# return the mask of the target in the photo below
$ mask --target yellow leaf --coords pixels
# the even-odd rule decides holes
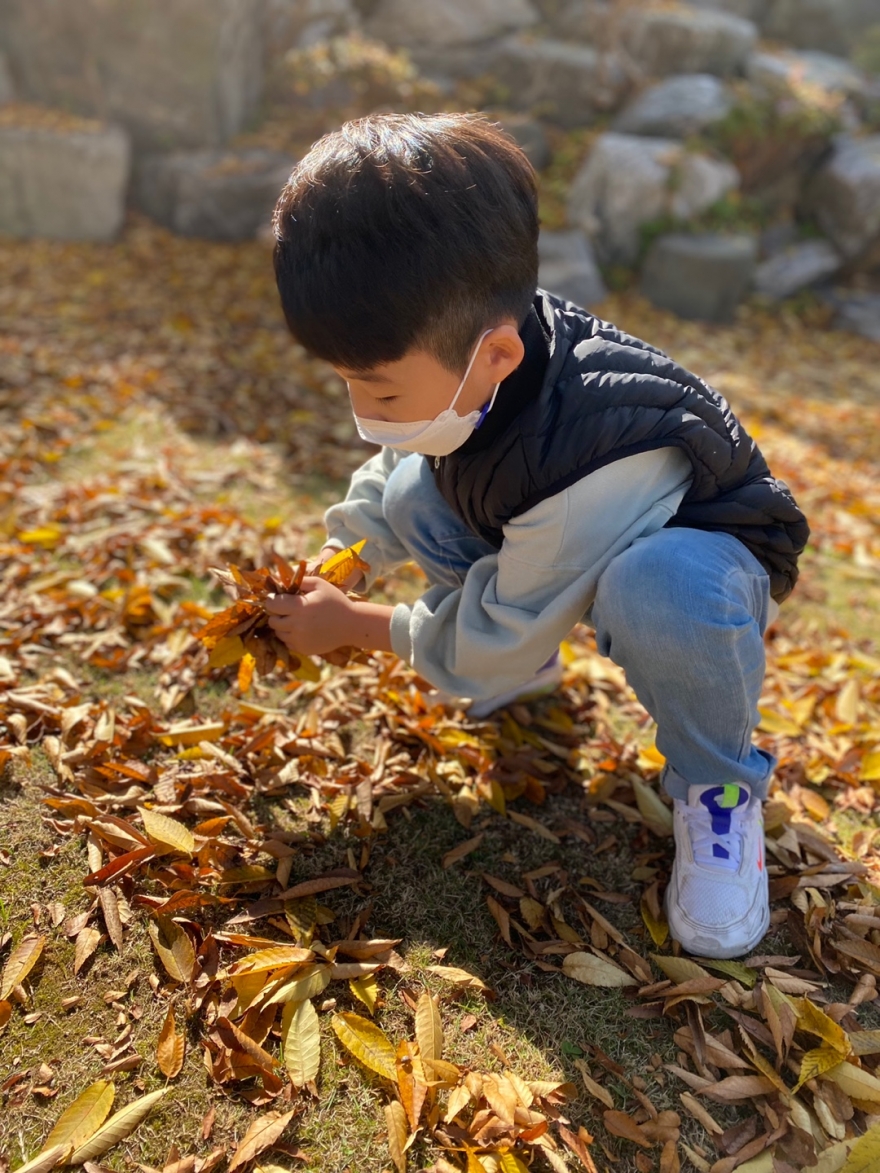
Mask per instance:
[[[365,574],[369,572],[370,566],[359,557],[366,544],[366,539],[341,551],[322,564],[319,573],[320,577],[336,586],[342,586],[354,570],[360,570]]]
[[[214,741],[219,739],[226,730],[226,724],[219,722],[200,725],[177,725],[155,735],[159,741],[168,746],[190,746],[197,745],[203,741]]]
[[[389,1150],[393,1162],[399,1173],[405,1173],[406,1165],[406,1145],[409,1133],[406,1113],[401,1103],[395,1100],[385,1106],[385,1114],[388,1133]]]
[[[166,1094],[168,1089],[162,1089],[133,1101],[117,1112],[83,1144],[75,1150],[69,1159],[70,1164],[82,1164],[102,1155],[122,1140],[129,1136],[147,1116],[153,1108]]]
[[[869,1130],[856,1141],[848,1156],[841,1173],[873,1173],[880,1168],[880,1123],[875,1123]]]
[[[319,666],[311,659],[307,656],[298,656],[300,664],[292,673],[295,678],[311,683],[315,683],[321,680],[321,671]]]
[[[230,977],[237,977],[241,975],[273,970],[299,964],[303,964],[313,961],[314,957],[312,950],[297,945],[280,945],[262,949],[241,959],[229,968]]]
[[[807,998],[801,998],[791,1002],[797,1015],[798,1028],[818,1037],[837,1053],[840,1060],[846,1057],[852,1052],[852,1045],[846,1031]]]
[[[173,1079],[181,1072],[185,1051],[185,1040],[183,1036],[177,1033],[174,1018],[173,1007],[169,1005],[165,1021],[161,1030],[157,1045],[157,1063],[162,1073],[169,1079]]]
[[[662,947],[668,938],[669,934],[669,925],[665,918],[658,919],[654,916],[649,903],[643,895],[640,902],[640,910],[643,921],[648,929],[652,939],[657,947]]]
[[[187,983],[192,979],[196,965],[195,951],[191,941],[186,933],[178,924],[168,917],[161,917],[156,921],[151,921],[148,927],[149,935],[166,971],[176,982]]]
[[[566,955],[563,959],[563,970],[567,976],[585,984],[611,988],[620,988],[638,984],[636,979],[608,959],[591,953],[576,952]]]
[[[374,974],[370,973],[358,978],[350,980],[349,985],[351,990],[355,995],[367,1008],[371,1015],[375,1012],[378,994],[378,984]]]
[[[426,967],[427,971],[442,979],[463,987],[482,991],[486,991],[490,988],[479,978],[457,967],[433,965]]]
[[[855,725],[858,717],[860,694],[858,681],[854,678],[849,678],[838,694],[835,705],[835,716],[840,723],[849,726]]]
[[[673,834],[673,814],[653,788],[639,779],[633,778],[632,783],[635,793],[636,803],[644,821],[656,834],[669,836]]]
[[[253,679],[256,666],[256,660],[250,653],[246,653],[241,659],[239,666],[237,677],[238,688],[242,695],[246,694],[250,689]]]
[[[245,645],[239,635],[223,637],[214,646],[211,651],[208,662],[209,668],[221,669],[241,661],[246,654]]]
[[[430,993],[424,991],[418,1001],[415,1014],[415,1034],[421,1056],[426,1060],[438,1060],[442,1058],[444,1039],[442,1024],[438,1005]]]
[[[697,978],[705,978],[710,976],[708,972],[699,965],[687,958],[656,955],[651,954],[651,958],[657,966],[669,979],[678,984]]]
[[[313,1004],[309,999],[297,1002],[288,1002],[284,1005],[281,1022],[281,1036],[283,1041],[285,1066],[295,1087],[300,1088],[316,1078],[320,1065],[320,1023]]]
[[[381,1029],[365,1018],[350,1012],[335,1013],[330,1023],[341,1043],[361,1062],[371,1070],[393,1082],[397,1079],[395,1050],[391,1042]]]
[[[261,1152],[275,1143],[280,1137],[298,1109],[293,1109],[288,1113],[269,1112],[253,1121],[236,1149],[228,1168],[228,1173],[250,1161]]]
[[[32,970],[41,956],[46,940],[45,936],[29,935],[23,938],[12,952],[5,965],[0,983],[0,1000],[6,1000],[15,987],[21,984]]]
[[[499,1170],[503,1173],[530,1173],[528,1168],[512,1151],[510,1151],[500,1154],[499,1165]]]
[[[19,532],[18,537],[20,542],[30,545],[41,545],[48,549],[54,548],[62,539],[64,531],[60,526],[51,523],[41,527]]]
[[[69,1146],[74,1150],[85,1142],[104,1122],[112,1106],[116,1089],[111,1081],[99,1080],[86,1089],[65,1109],[46,1139],[41,1152],[45,1153],[56,1146]]]
[[[860,781],[880,781],[880,747],[866,754],[862,761],[860,775]]]
[[[331,967],[325,964],[315,964],[304,968],[276,989],[266,1001],[266,1005],[299,1001],[316,996],[322,992],[330,982],[332,974]]]
[[[869,1101],[880,1104],[880,1080],[869,1072],[845,1060],[826,1072],[823,1077],[829,1079],[838,1085],[850,1098],[858,1100]]]
[[[758,707],[761,720],[758,727],[761,731],[792,737],[798,737],[803,732],[801,726],[791,719],[771,710]]]
[[[22,1165],[17,1167],[15,1173],[47,1173],[60,1164],[67,1163],[71,1150],[71,1145],[58,1144],[49,1149],[43,1150],[29,1161]]]
[[[138,808],[143,821],[144,829],[153,844],[169,850],[191,855],[195,849],[195,841],[191,831],[187,827],[170,817],[143,807]]]

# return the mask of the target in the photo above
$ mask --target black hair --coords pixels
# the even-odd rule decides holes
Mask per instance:
[[[451,371],[462,372],[481,332],[506,319],[524,323],[537,288],[538,201],[535,174],[522,150],[499,126],[478,115],[454,114],[376,114],[350,122],[319,140],[294,169],[276,205],[274,267],[283,309],[290,332],[309,352],[337,366],[360,372],[397,360],[412,349],[425,350]]]

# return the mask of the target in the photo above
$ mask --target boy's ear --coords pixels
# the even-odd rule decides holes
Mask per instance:
[[[486,365],[486,372],[494,383],[501,382],[519,366],[523,359],[525,351],[523,342],[515,326],[511,324],[504,324],[495,328],[484,339],[482,348]]]

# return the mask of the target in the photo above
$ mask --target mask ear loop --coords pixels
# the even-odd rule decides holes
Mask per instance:
[[[453,410],[458,400],[473,366],[480,349],[482,342],[489,333],[495,328],[493,326],[485,331],[480,337],[472,354],[465,372],[454,397],[449,406],[446,410]],[[496,393],[499,385],[496,385],[495,394]],[[492,401],[494,402],[494,393]]]

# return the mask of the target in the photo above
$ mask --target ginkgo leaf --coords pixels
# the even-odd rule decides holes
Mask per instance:
[[[563,959],[563,970],[567,976],[585,984],[603,987],[620,988],[637,984],[636,979],[608,959],[591,953],[576,952],[566,955]]]
[[[880,1168],[880,1123],[875,1123],[869,1130],[856,1140],[840,1173],[873,1173]]]
[[[339,552],[322,564],[319,571],[320,577],[336,586],[342,586],[348,578],[355,570],[359,570],[366,574],[371,567],[359,557],[366,544],[365,539]]]
[[[46,1173],[60,1165],[68,1162],[72,1147],[68,1144],[58,1144],[49,1149],[44,1149],[29,1161],[17,1167],[15,1173]]]
[[[12,952],[5,965],[0,980],[0,1000],[6,1000],[14,989],[23,982],[39,960],[46,942],[45,936],[37,935],[28,935],[23,938]]]
[[[175,921],[167,917],[160,917],[149,923],[148,930],[155,949],[168,973],[176,982],[187,983],[192,979],[196,965],[196,959],[194,947],[188,935]]]
[[[387,1104],[384,1108],[388,1133],[389,1151],[393,1162],[399,1173],[405,1173],[406,1167],[406,1146],[409,1134],[407,1116],[402,1104],[395,1100]]]
[[[115,1088],[112,1082],[105,1080],[98,1080],[79,1095],[63,1112],[44,1142],[41,1152],[45,1152],[57,1146],[77,1148],[90,1138],[104,1122],[112,1106],[115,1094]]]
[[[444,1043],[444,1037],[439,1007],[429,992],[424,991],[418,1001],[415,1014],[415,1033],[422,1059],[430,1060],[441,1060]]]
[[[281,1031],[285,1066],[295,1087],[300,1088],[316,1078],[320,1065],[320,1023],[313,1004],[309,999],[298,1002],[289,1002],[284,1005],[281,1022]]]
[[[294,1109],[286,1113],[269,1112],[253,1121],[236,1149],[228,1167],[228,1173],[241,1166],[246,1164],[261,1152],[275,1143],[281,1136],[298,1109]]]
[[[364,1065],[381,1076],[393,1082],[397,1080],[395,1048],[383,1031],[373,1023],[359,1015],[349,1012],[342,1012],[333,1015],[331,1024],[341,1043]]]
[[[378,997],[378,984],[374,973],[369,973],[349,981],[349,986],[352,992],[367,1008],[372,1015],[375,1011]]]
[[[168,850],[190,855],[195,851],[195,841],[192,833],[187,827],[175,820],[158,812],[140,806],[138,810],[142,817],[145,832],[153,843]]]
[[[173,1007],[169,1005],[166,1017],[157,1044],[157,1063],[162,1073],[169,1079],[174,1079],[181,1071],[185,1053],[185,1039],[176,1029]]]
[[[73,1152],[69,1159],[70,1164],[82,1164],[102,1155],[132,1133],[166,1094],[168,1089],[161,1089],[133,1101],[118,1111],[98,1129],[92,1135],[89,1139]]]

